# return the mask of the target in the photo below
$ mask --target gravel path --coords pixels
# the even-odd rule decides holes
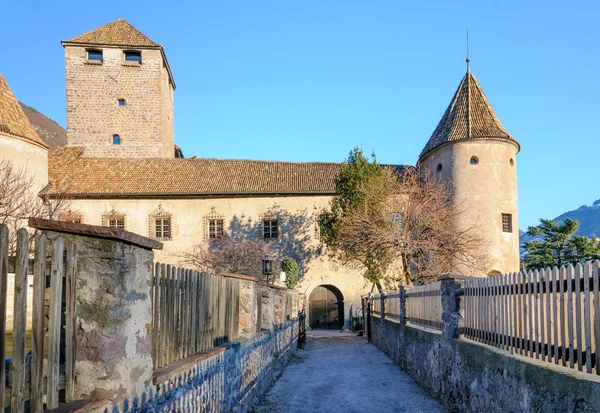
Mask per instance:
[[[434,413],[443,411],[439,403],[431,398],[407,375],[382,352],[362,338],[339,334],[309,338],[304,350],[299,350],[286,367],[280,377],[256,412],[265,413],[325,412],[332,413],[375,412],[421,412]]]

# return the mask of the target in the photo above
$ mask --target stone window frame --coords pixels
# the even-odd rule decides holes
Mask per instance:
[[[502,220],[502,231],[506,233],[512,233],[513,229],[512,214],[507,213],[503,213],[501,214]]]
[[[59,221],[75,223],[80,223],[78,224],[84,223],[84,219],[83,214],[79,211],[73,211],[69,209],[69,210],[61,214],[59,218]]]
[[[123,65],[130,66],[141,66],[143,62],[142,55],[142,50],[129,49],[127,50],[123,50]],[[137,60],[129,59],[128,61],[128,54],[134,55],[132,54],[138,55],[139,53],[139,61]]]
[[[221,237],[225,236],[225,216],[217,212],[215,207],[211,207],[211,212],[203,217],[204,223],[204,238],[206,242],[212,241],[210,242],[218,241]],[[218,233],[220,225],[220,234]],[[218,221],[221,221],[219,226]]]
[[[171,241],[173,238],[173,225],[172,214],[166,211],[162,208],[162,204],[159,204],[158,208],[150,213],[148,221],[149,234],[149,238],[154,239],[160,241]],[[160,226],[161,230],[161,234],[157,236],[157,221],[161,221]],[[168,232],[165,232],[164,227],[165,222],[168,222]]]
[[[118,212],[114,209],[110,210],[112,211],[102,214],[102,226],[120,229],[125,230],[127,229],[127,223],[126,214]],[[115,221],[115,225],[110,225],[113,223],[110,221]],[[123,221],[120,226],[118,221]]]
[[[104,58],[103,49],[91,48],[86,48],[85,51],[85,56],[86,58],[85,63],[90,64],[102,65],[104,60]],[[101,58],[99,59],[89,59],[89,53],[92,52],[96,52],[100,54]]]

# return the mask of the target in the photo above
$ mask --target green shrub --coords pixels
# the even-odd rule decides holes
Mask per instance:
[[[285,283],[288,288],[292,289],[296,286],[299,281],[300,272],[300,268],[297,262],[292,258],[283,258],[281,265],[282,269],[286,274],[286,279]]]

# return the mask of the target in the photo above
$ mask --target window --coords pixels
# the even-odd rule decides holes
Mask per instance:
[[[149,235],[150,237],[160,241],[168,241],[172,240],[172,219],[171,214],[162,209],[162,205],[160,203],[158,208],[150,214],[149,219]]]
[[[117,98],[118,106],[126,106],[126,102],[124,98],[119,98],[118,100]]]
[[[278,220],[276,219],[267,219],[263,220],[263,233],[264,239],[271,239],[278,238]]]
[[[511,233],[513,232],[512,225],[512,214],[507,214],[503,213],[502,216],[502,228],[503,232]]]
[[[513,158],[510,158],[510,166],[514,166],[514,162]]]
[[[125,51],[124,54],[124,58],[126,62],[134,62],[140,64],[142,63],[142,60],[141,51]]]
[[[437,170],[438,172],[442,171],[442,165],[440,162],[437,166]]]
[[[209,240],[216,240],[221,238],[224,234],[224,220],[219,218],[215,219],[209,219],[208,222],[208,230]]]
[[[154,226],[155,230],[154,235],[155,238],[161,240],[166,240],[171,239],[171,217],[166,217],[162,218],[154,218]]]
[[[115,145],[119,145],[121,144],[121,140],[120,136],[115,134],[114,136],[113,134],[112,143]]]
[[[103,62],[103,54],[102,50],[87,50],[87,59],[88,61],[99,62]]]
[[[60,217],[60,221],[80,224],[83,223],[83,215],[79,212],[69,210],[61,215]]]
[[[125,221],[126,223],[125,215],[114,210],[114,209],[109,212],[102,215],[102,224],[103,226],[115,228],[125,230]]]
[[[400,213],[390,213],[389,215],[388,213],[388,218],[391,222],[395,224],[400,228],[402,228],[402,214]]]
[[[473,155],[470,159],[470,164],[472,165],[476,165],[480,162],[479,161],[478,157],[474,156]]]

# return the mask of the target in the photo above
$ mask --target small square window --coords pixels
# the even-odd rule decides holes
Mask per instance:
[[[155,224],[155,228],[154,234],[156,239],[163,240],[167,240],[171,239],[171,218],[155,218],[154,222]]]
[[[222,219],[210,219],[208,220],[209,228],[209,239],[212,240],[216,240],[224,236],[224,220]]]
[[[123,98],[119,98],[118,100],[117,98],[118,106],[126,106],[126,100]]]
[[[393,223],[397,225],[400,228],[402,228],[402,214],[400,213],[389,213],[388,215],[388,219]]]
[[[90,61],[94,61],[103,62],[103,54],[102,50],[87,50],[87,60]]]
[[[263,233],[264,239],[273,239],[278,238],[278,220],[276,219],[267,219],[263,220]]]
[[[120,145],[121,143],[121,139],[119,135],[113,135],[112,142],[115,145]]]
[[[511,233],[513,232],[512,223],[512,214],[507,214],[503,213],[502,216],[502,228],[503,232]]]
[[[135,62],[141,65],[142,61],[141,51],[125,51],[124,54],[124,58],[126,62]]]
[[[124,229],[125,227],[125,219],[120,217],[118,218],[109,218],[108,221],[108,226],[114,228],[120,229]]]

